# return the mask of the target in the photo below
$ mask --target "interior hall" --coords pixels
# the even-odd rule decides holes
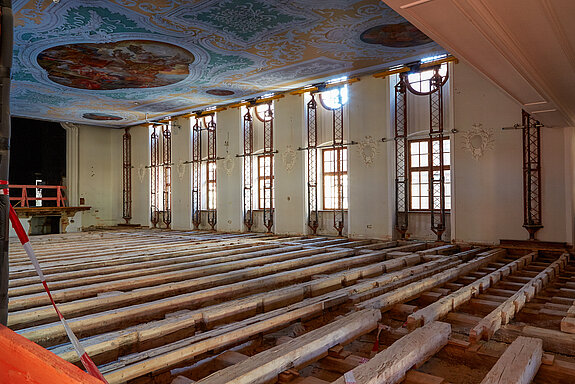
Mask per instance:
[[[575,383],[575,178],[575,2],[568,0],[288,0],[157,0],[0,0],[0,384],[40,383],[179,384],[353,384],[397,383],[412,384]]]

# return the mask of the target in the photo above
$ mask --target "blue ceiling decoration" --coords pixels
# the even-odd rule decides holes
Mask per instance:
[[[380,0],[326,0],[322,2],[266,0],[85,0],[81,2],[66,0],[16,0],[13,4],[15,17],[11,109],[14,116],[121,127],[212,106],[225,104],[275,91],[287,90],[345,75],[360,75],[445,52],[442,48],[428,39]]]

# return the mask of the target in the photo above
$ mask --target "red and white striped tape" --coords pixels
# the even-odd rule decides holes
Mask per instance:
[[[43,273],[30,243],[29,239],[20,222],[13,207],[10,205],[9,217],[13,227],[18,237],[33,265],[57,314],[64,327],[67,334],[82,363],[89,374],[99,379],[105,383],[108,383],[97,367],[88,355],[73,332],[69,325],[55,303],[47,284]]]

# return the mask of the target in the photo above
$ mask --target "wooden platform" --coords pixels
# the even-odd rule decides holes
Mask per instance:
[[[515,370],[509,377],[532,377],[535,383],[575,383],[575,335],[561,332],[561,324],[575,301],[575,266],[560,249],[492,248],[485,247],[463,248],[452,245],[417,242],[392,242],[321,237],[291,237],[199,231],[170,231],[121,228],[116,231],[108,231],[32,237],[32,242],[58,305],[86,349],[111,384],[118,383],[271,383],[381,382],[430,383],[480,382],[496,376],[498,358],[519,360],[526,371]],[[79,362],[22,248],[14,241],[10,251],[9,327],[74,364]],[[519,356],[508,346],[522,336],[528,337],[533,355]],[[539,355],[536,346],[542,345],[541,364],[529,363]]]

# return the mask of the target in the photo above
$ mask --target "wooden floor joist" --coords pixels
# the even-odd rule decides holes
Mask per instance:
[[[420,364],[426,360],[447,344],[449,338],[451,333],[451,328],[448,323],[434,322],[426,325],[405,336],[385,350],[379,353],[365,364],[361,365],[349,372],[339,379],[333,382],[336,384],[346,384],[350,383],[365,384],[392,384],[397,383],[404,379],[407,371],[416,364]]]
[[[87,351],[111,383],[148,384],[239,382],[277,382],[281,384],[309,384],[342,383],[351,376],[368,384],[385,376],[391,383],[406,377],[405,384],[481,382],[509,344],[524,336],[542,339],[543,350],[575,358],[575,335],[559,331],[562,318],[567,318],[575,296],[575,265],[566,265],[559,251],[539,250],[537,260],[526,248],[505,250],[497,248],[409,241],[358,240],[320,236],[289,236],[191,231],[125,229],[114,231],[33,237],[32,242],[57,302]],[[11,249],[10,322],[19,333],[80,367],[80,362],[51,308],[24,251],[16,245]],[[471,330],[480,325],[493,310],[511,301],[531,283],[532,301],[514,302],[514,320],[507,314],[509,324],[501,327],[489,342],[471,345],[467,340]],[[575,366],[559,356],[545,358],[532,383],[575,383]],[[466,374],[465,358],[472,356],[481,367],[470,382],[461,375]],[[463,361],[443,360],[457,349]],[[441,328],[418,337],[432,327]],[[409,334],[414,325],[424,326]],[[437,325],[440,318],[450,324]]]
[[[535,251],[514,261],[481,278],[441,299],[431,305],[416,312],[408,317],[407,322],[408,329],[413,329],[424,324],[437,320],[462,304],[469,301],[474,297],[496,283],[502,278],[507,276],[521,269],[527,265],[538,255]]]
[[[323,327],[268,350],[233,366],[220,371],[198,382],[202,384],[256,384],[265,383],[274,378],[287,369],[301,367],[322,356],[327,355],[328,349],[336,345],[355,338],[376,328],[382,313],[376,310],[364,310],[344,317]]]
[[[470,341],[475,342],[483,338],[489,339],[501,326],[506,324],[522,309],[526,302],[528,302],[545,286],[566,266],[568,259],[568,254],[562,254],[558,259],[523,286],[512,296],[500,305],[488,315],[476,326],[470,331],[469,336]]]
[[[480,384],[530,384],[540,368],[543,351],[542,348],[542,341],[539,339],[523,337],[519,337],[509,346],[495,365]]]

